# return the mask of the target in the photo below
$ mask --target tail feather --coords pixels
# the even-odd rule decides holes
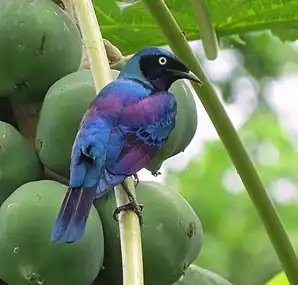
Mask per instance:
[[[53,230],[52,229],[51,240],[53,242],[66,242],[71,243],[80,240],[85,232],[86,224],[91,208],[94,199],[96,195],[96,188],[82,188],[80,189],[68,189],[65,196],[63,201],[58,215],[55,222]]]

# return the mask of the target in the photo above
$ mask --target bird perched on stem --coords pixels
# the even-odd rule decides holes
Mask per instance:
[[[135,210],[141,221],[142,213],[142,205],[138,204],[135,198],[130,192],[123,180],[129,176],[134,175],[146,165],[157,153],[166,141],[175,125],[175,118],[177,110],[175,97],[168,90],[174,81],[184,78],[200,83],[199,79],[172,53],[164,49],[156,47],[148,47],[136,53],[126,64],[116,80],[105,86],[94,100],[84,115],[72,149],[69,186],[52,230],[51,241],[56,242],[72,242],[80,240],[84,233],[88,216],[94,199],[100,197],[115,186],[121,183],[130,201],[127,205],[116,208],[114,216],[125,210]]]

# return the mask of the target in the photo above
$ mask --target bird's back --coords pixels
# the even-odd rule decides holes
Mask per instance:
[[[79,182],[78,176],[82,181],[84,176],[77,173],[95,173],[91,175],[93,183],[98,173],[98,194],[103,194],[110,188],[118,184],[128,176],[134,174],[144,167],[156,154],[168,137],[175,124],[176,104],[174,96],[167,92],[155,92],[146,85],[133,80],[120,79],[112,82],[103,89],[92,103],[86,113],[83,119],[73,148],[72,159],[71,173],[75,174],[70,182],[74,181],[76,186]],[[88,161],[83,156],[89,156],[94,158]]]

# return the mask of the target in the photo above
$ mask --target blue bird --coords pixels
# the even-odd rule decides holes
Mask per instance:
[[[141,217],[142,205],[138,204],[123,181],[129,176],[135,175],[140,170],[154,157],[166,141],[175,125],[175,118],[177,109],[175,97],[167,91],[175,80],[185,78],[200,83],[199,79],[185,66],[183,62],[172,53],[164,49],[156,47],[147,47],[138,52],[128,61],[116,80],[111,82],[101,90],[84,115],[73,146],[71,161],[69,186],[54,225],[51,236],[52,242],[74,242],[80,240],[84,233],[88,216],[94,199],[100,197],[121,182],[130,202],[126,205],[116,208],[114,216],[125,210],[134,210]]]

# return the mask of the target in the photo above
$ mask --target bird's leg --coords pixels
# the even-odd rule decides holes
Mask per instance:
[[[114,219],[117,221],[118,221],[117,216],[120,212],[129,210],[133,210],[137,215],[139,219],[140,225],[141,227],[143,224],[143,218],[142,216],[143,206],[144,208],[143,204],[139,204],[136,199],[135,197],[130,191],[127,186],[125,182],[122,182],[121,184],[130,202],[127,204],[117,207],[113,214]]]
[[[137,173],[136,173],[132,175],[134,179],[135,188],[139,183],[139,178]]]
[[[133,202],[139,205],[142,205],[137,203],[139,202],[137,202],[135,197],[130,191],[127,186],[125,182],[122,182],[121,184],[130,202]]]

